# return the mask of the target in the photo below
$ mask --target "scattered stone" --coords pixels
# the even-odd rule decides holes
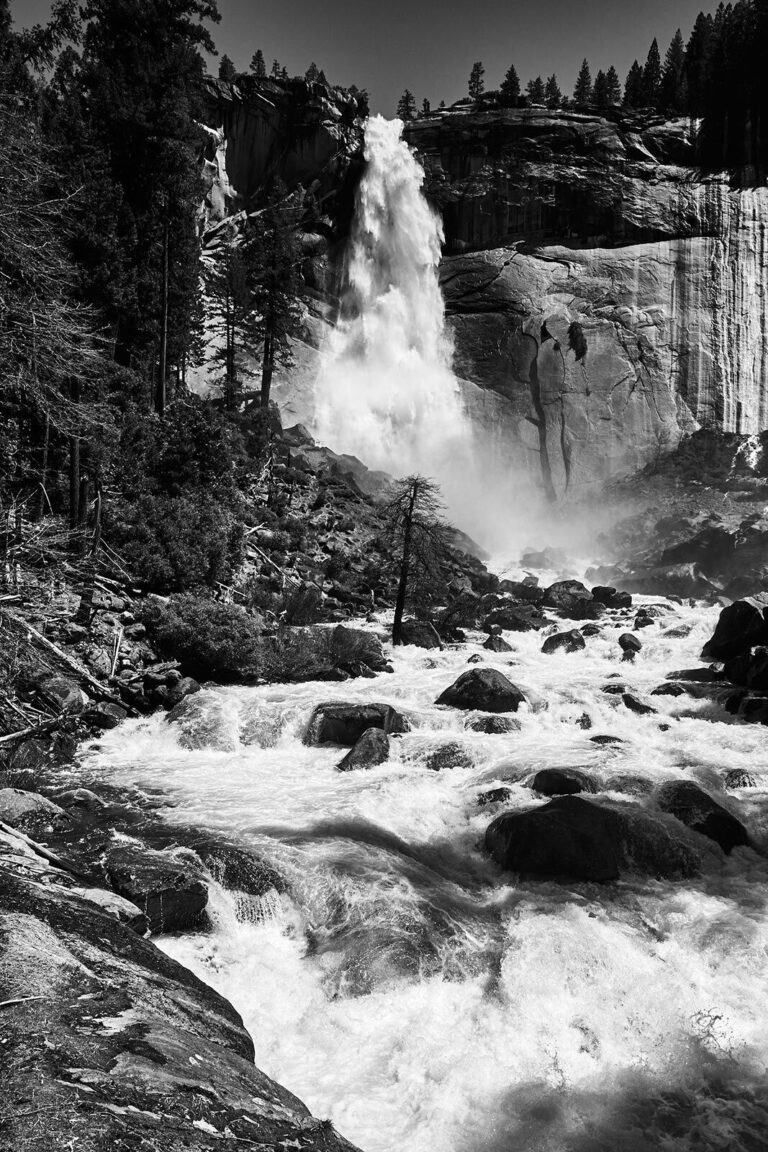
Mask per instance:
[[[693,782],[676,780],[662,785],[656,795],[659,807],[693,830],[715,841],[728,855],[734,847],[749,844],[748,834],[741,822]]]
[[[474,766],[474,761],[468,749],[456,742],[449,742],[429,752],[423,757],[423,766],[432,771],[440,771],[445,769],[464,768],[470,768]]]
[[[515,650],[500,636],[494,635],[490,635],[483,645],[483,649],[497,653],[507,653]]]
[[[743,653],[728,661],[724,666],[723,675],[732,683],[741,687],[745,687],[756,692],[768,692],[768,647],[758,646],[748,652]]]
[[[75,715],[82,713],[87,699],[76,682],[65,677],[53,675],[40,680],[37,686],[38,693],[46,702],[60,712]]]
[[[757,787],[757,779],[750,773],[743,769],[732,769],[725,772],[722,779],[724,789],[728,791],[740,789]]]
[[[623,633],[618,637],[618,642],[623,654],[623,660],[628,661],[634,661],[636,654],[642,650],[642,644],[637,637],[630,633]]]
[[[625,692],[622,696],[623,703],[629,710],[641,715],[651,714],[655,714],[656,710],[652,706],[645,704],[640,701],[632,694]]]
[[[518,720],[510,717],[498,715],[480,716],[472,720],[467,725],[468,729],[487,734],[504,734],[521,730],[521,725]]]
[[[24,831],[35,831],[67,820],[67,814],[61,807],[38,793],[14,788],[1,788],[0,793],[0,821]]]
[[[390,752],[390,743],[388,735],[380,728],[372,727],[365,730],[352,748],[336,767],[340,771],[346,771],[369,768],[382,763],[388,759]]]
[[[58,802],[66,808],[79,808],[85,811],[97,812],[106,807],[105,802],[96,793],[86,788],[81,787],[73,789],[69,789],[57,795]]]
[[[619,737],[607,734],[598,734],[590,737],[590,741],[598,745],[609,745],[622,744],[626,741]]]
[[[545,796],[571,795],[583,792],[596,793],[598,789],[592,779],[586,774],[575,769],[552,768],[540,770],[536,774],[531,782],[531,789]]]
[[[114,729],[128,716],[127,710],[119,705],[106,701],[99,701],[91,704],[83,712],[82,717],[85,723],[98,730]]]
[[[584,584],[576,580],[559,581],[547,588],[544,600],[544,605],[558,610],[571,619],[593,619],[602,614],[604,610],[603,606],[593,599],[591,594]]]
[[[685,694],[685,689],[679,684],[673,683],[659,685],[651,691],[650,695],[655,696],[663,696],[678,697]]]
[[[556,877],[604,882],[616,879],[625,871],[635,871],[656,877],[677,878],[694,875],[700,868],[700,858],[691,846],[673,834],[667,824],[637,808],[624,806],[621,810],[587,801],[578,796],[561,796],[536,809],[503,813],[492,822],[486,832],[486,848],[502,868],[531,876]]]
[[[208,891],[201,875],[201,869],[190,852],[158,851],[128,844],[113,847],[106,853],[103,866],[109,881],[117,892],[136,905],[145,914],[151,932],[183,931],[198,926],[208,900]]]
[[[377,703],[371,704],[329,702],[318,705],[313,711],[304,738],[304,743],[315,746],[327,743],[353,747],[368,728],[377,728],[389,735],[406,733],[409,729],[408,721],[390,705]]]
[[[483,657],[478,653],[474,653],[468,657],[467,662],[469,664],[479,664],[483,663]]]
[[[588,623],[580,628],[580,631],[583,637],[593,637],[601,635],[601,630],[599,626],[593,623]]]
[[[464,710],[492,712],[493,713],[516,712],[520,704],[527,702],[524,694],[498,670],[487,668],[476,668],[463,673],[456,681],[439,696],[435,703]]]
[[[561,650],[567,653],[571,653],[582,650],[586,647],[584,638],[579,630],[574,629],[567,632],[557,633],[547,638],[542,645],[541,652],[544,654],[552,654],[557,651]]]
[[[495,625],[503,630],[520,632],[524,632],[541,629],[546,623],[546,618],[541,610],[533,604],[525,603],[526,604],[507,605],[492,611],[485,619],[483,626],[486,630]]]
[[[480,793],[477,798],[478,806],[482,807],[494,804],[507,802],[511,797],[513,791],[507,787],[499,787]]]
[[[641,609],[636,615],[633,626],[636,631],[653,625],[654,619],[647,610]]]
[[[632,607],[632,597],[630,593],[622,591],[618,591],[614,586],[601,586],[599,585],[592,588],[592,597],[607,608],[612,610],[623,609],[628,609]]]
[[[626,690],[626,686],[621,683],[615,683],[613,684],[604,685],[601,690],[604,694],[611,695],[622,695]]]
[[[401,643],[405,645],[411,645],[426,649],[443,649],[443,645],[439,635],[433,624],[428,621],[424,621],[413,618],[402,620],[401,631]]]
[[[590,730],[593,726],[591,717],[587,712],[583,712],[575,721],[577,727],[583,730]]]
[[[716,667],[706,667],[675,671],[667,673],[667,680],[700,683],[710,683],[722,681],[723,677],[721,670]]]

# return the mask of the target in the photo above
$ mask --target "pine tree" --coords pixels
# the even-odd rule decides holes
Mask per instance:
[[[318,83],[329,86],[329,83],[326,76],[325,72],[321,69],[318,74]],[[287,80],[287,72],[285,77]]]
[[[621,83],[616,68],[612,65],[606,74],[606,81],[607,103],[610,106],[619,106],[622,101],[622,92]]]
[[[606,73],[602,70],[598,70],[594,82],[592,98],[598,109],[605,110],[608,106],[608,85]]]
[[[658,107],[661,77],[661,63],[657,40],[653,39],[643,71],[643,105],[649,107]]]
[[[396,112],[397,117],[404,122],[410,121],[416,118],[417,108],[415,98],[410,90],[406,89],[403,93],[398,102]]]
[[[257,49],[252,58],[250,64],[250,70],[253,75],[257,77],[266,77],[266,66],[264,57],[261,49]]]
[[[549,108],[554,109],[561,107],[563,98],[556,75],[552,74],[547,80],[545,90],[545,102]]]
[[[235,79],[237,72],[235,65],[225,53],[221,58],[218,70],[218,78],[227,82],[231,82]]]
[[[469,77],[468,86],[468,95],[473,101],[478,101],[482,95],[484,90],[484,67],[480,61],[474,63]]]
[[[281,66],[278,60],[274,58],[270,74],[272,78],[279,78],[281,71]]]
[[[713,27],[713,20],[711,16],[700,13],[697,18],[686,49],[685,60],[685,75],[689,110],[691,115],[698,118],[704,115],[709,81],[710,56],[712,47]]]
[[[429,99],[425,97],[422,103],[422,116],[428,116],[431,112],[431,105]]]
[[[539,76],[534,79],[529,81],[526,89],[527,95],[531,103],[536,104],[543,104],[545,97],[545,86],[542,77]]]
[[[320,73],[316,64],[312,62],[307,70],[305,74],[305,80],[309,83],[313,83],[317,81]]]
[[[442,583],[444,562],[447,555],[447,526],[442,519],[442,505],[439,488],[434,482],[422,476],[414,475],[395,482],[393,497],[382,511],[390,531],[392,552],[399,566],[399,577],[392,633],[393,644],[403,643],[402,622],[407,602],[428,600]]]
[[[589,104],[593,96],[593,89],[590,69],[586,57],[583,61],[574,89],[574,100],[577,105]]]
[[[687,81],[685,73],[685,48],[680,28],[678,29],[667,51],[661,79],[659,95],[659,104],[662,111],[683,114],[687,108]]]
[[[240,355],[247,349],[255,349],[260,335],[252,306],[251,294],[248,287],[246,263],[242,248],[236,236],[230,236],[217,260],[205,268],[204,279],[207,297],[213,304],[210,329],[219,339],[213,358],[214,365],[221,365],[221,373],[213,378],[221,384],[227,410],[235,409],[240,398],[240,391],[238,371]]]
[[[642,67],[636,59],[629,69],[625,83],[623,103],[625,108],[635,109],[641,107],[643,102],[643,71]]]
[[[500,94],[504,105],[512,107],[516,106],[521,93],[520,81],[514,65],[510,65],[506,73],[503,81],[500,87]]]

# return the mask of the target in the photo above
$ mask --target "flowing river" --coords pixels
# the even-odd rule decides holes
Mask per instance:
[[[540,767],[580,767],[613,800],[653,807],[653,796],[632,797],[609,790],[610,778],[627,772],[655,783],[676,778],[694,779],[741,818],[758,846],[766,843],[768,768],[765,728],[735,723],[712,698],[649,696],[670,670],[700,665],[699,651],[713,629],[718,610],[656,601],[663,608],[634,664],[622,663],[616,637],[632,623],[614,613],[581,653],[541,655],[542,634],[506,634],[515,651],[500,656],[482,652],[482,634],[440,653],[407,647],[392,652],[395,673],[345,683],[205,689],[197,729],[167,723],[163,714],[125,724],[85,750],[85,765],[97,778],[159,791],[167,797],[166,819],[223,831],[257,850],[287,880],[287,893],[247,899],[215,888],[211,932],[159,939],[158,944],[229,998],[241,1013],[254,1039],[257,1064],[368,1152],[595,1152],[599,1150],[764,1150],[768,1145],[768,1112],[759,1097],[768,1059],[765,1008],[768,997],[768,864],[753,849],[705,850],[705,873],[695,880],[660,882],[630,875],[610,884],[538,882],[503,873],[481,850],[485,828],[503,807],[541,804],[528,782]],[[306,747],[300,740],[314,705],[325,700],[386,701],[408,716],[413,730],[394,741],[390,761],[369,770],[336,772],[343,749]],[[517,732],[488,736],[467,729],[471,715],[434,706],[434,699],[464,670],[473,652],[508,675],[528,696]],[[445,742],[460,743],[468,766],[431,771],[424,757]],[[639,716],[600,689],[619,679],[658,712]],[[725,793],[721,779],[727,769],[745,769],[753,785]],[[479,806],[478,794],[505,783],[512,791],[504,805]],[[616,735],[623,743],[595,744],[594,735]]]

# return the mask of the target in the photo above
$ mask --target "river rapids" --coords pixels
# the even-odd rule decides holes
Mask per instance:
[[[611,884],[526,881],[501,871],[482,850],[484,830],[501,806],[479,807],[478,794],[503,784],[512,790],[504,806],[524,808],[545,802],[530,790],[530,777],[542,767],[576,767],[590,774],[607,797],[653,807],[653,796],[620,796],[605,787],[620,772],[652,781],[694,779],[742,818],[757,845],[766,843],[768,768],[765,728],[735,723],[712,696],[648,696],[671,670],[698,665],[701,647],[713,630],[718,610],[654,600],[662,610],[634,664],[621,663],[617,638],[628,622],[613,617],[581,652],[541,655],[542,634],[506,634],[514,651],[501,655],[482,652],[482,633],[440,653],[407,647],[392,651],[394,673],[346,683],[204,689],[200,727],[191,732],[159,715],[126,723],[84,750],[85,764],[96,778],[163,794],[166,820],[224,831],[268,860],[287,881],[287,891],[253,899],[214,887],[211,930],[156,942],[233,1002],[254,1038],[257,1064],[367,1152],[757,1151],[768,1147],[768,1110],[763,1089],[768,1050],[764,1021],[768,990],[768,863],[757,850],[737,847],[728,858],[705,840],[705,870],[699,879],[665,883],[629,875]],[[392,758],[369,771],[336,772],[344,749],[307,747],[300,740],[314,705],[325,700],[388,702],[409,717],[413,730],[392,742]],[[488,736],[466,728],[470,715],[433,705],[475,652],[518,684],[528,696],[517,732]],[[425,767],[426,754],[447,741],[461,743],[468,766],[437,771]],[[638,716],[600,689],[618,679],[658,711]],[[722,775],[734,768],[750,772],[755,785],[724,793]],[[622,743],[596,744],[595,734],[617,736]],[[384,618],[364,626],[383,631]]]

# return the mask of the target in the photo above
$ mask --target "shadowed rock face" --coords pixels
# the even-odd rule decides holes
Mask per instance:
[[[768,220],[768,188],[732,189],[728,172],[705,176],[695,169],[687,122],[622,116],[614,122],[586,114],[530,109],[446,113],[408,124],[407,137],[427,170],[426,192],[442,213],[447,240],[441,279],[455,345],[455,366],[468,404],[488,443],[512,448],[553,498],[583,494],[612,476],[626,474],[659,458],[699,425],[752,434],[768,424],[768,392],[761,386],[767,372],[765,341],[754,336],[767,330],[768,308],[758,287],[764,268],[763,224]]]

